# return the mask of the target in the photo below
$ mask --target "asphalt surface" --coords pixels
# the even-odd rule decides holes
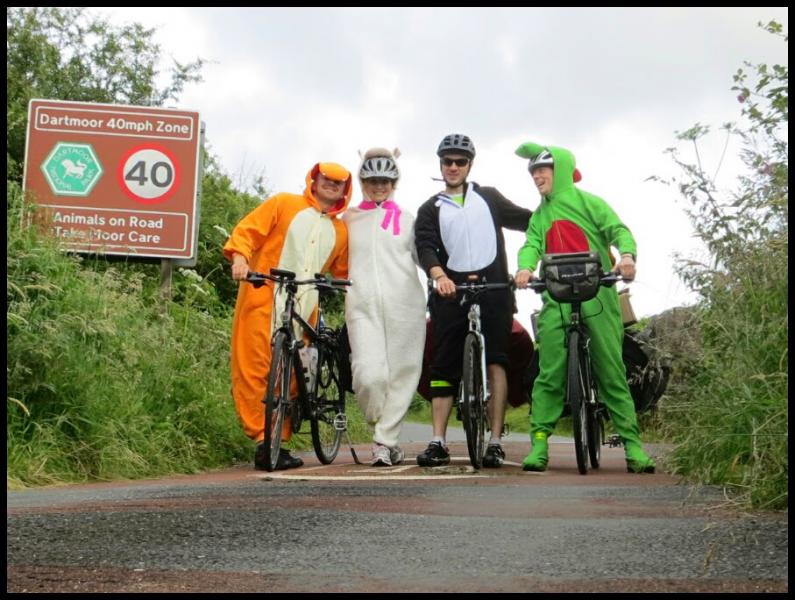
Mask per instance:
[[[620,448],[604,448],[601,469],[579,476],[569,441],[551,443],[550,470],[544,473],[524,473],[519,465],[530,444],[507,441],[508,461],[501,469],[475,471],[467,464],[465,444],[448,439],[454,460],[446,469],[422,469],[412,459],[427,443],[427,430],[408,428],[405,443],[407,463],[386,469],[354,464],[346,448],[331,466],[320,466],[310,452],[302,454],[306,466],[286,472],[262,473],[247,465],[207,474],[148,481],[82,485],[7,492],[7,591],[154,591],[353,591],[358,592],[483,591],[755,591],[782,592],[788,589],[788,514],[740,514],[730,509],[719,489],[691,489],[667,474],[641,475],[627,474]],[[370,458],[368,445],[358,445],[359,458]]]

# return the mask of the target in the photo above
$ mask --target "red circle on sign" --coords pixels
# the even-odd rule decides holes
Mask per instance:
[[[124,154],[119,163],[117,171],[117,182],[126,195],[136,202],[149,205],[156,204],[166,201],[175,193],[179,186],[181,173],[180,167],[173,153],[164,147],[154,144],[148,143],[136,147]],[[146,151],[151,151],[159,153],[165,156],[170,162],[173,169],[173,181],[167,190],[161,195],[154,197],[146,197],[135,193],[127,184],[124,171],[126,163],[137,153],[145,152]],[[151,176],[151,172],[147,172],[146,166],[143,174]]]

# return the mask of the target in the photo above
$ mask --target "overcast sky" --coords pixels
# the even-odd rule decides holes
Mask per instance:
[[[135,21],[154,28],[165,56],[185,62],[200,57],[210,62],[203,68],[204,83],[187,86],[176,108],[200,111],[210,149],[233,180],[243,187],[263,173],[270,191],[301,192],[308,167],[318,161],[336,161],[353,170],[360,164],[357,152],[375,146],[400,147],[402,177],[395,199],[414,214],[421,203],[441,188],[435,149],[443,136],[456,131],[471,136],[478,152],[470,180],[495,187],[515,203],[534,209],[540,201],[524,161],[513,154],[525,140],[566,147],[574,153],[583,178],[579,187],[604,198],[627,224],[638,241],[638,279],[630,286],[637,316],[648,316],[695,300],[677,276],[673,252],[695,255],[700,252],[678,191],[646,180],[650,175],[669,176],[677,172],[664,150],[676,144],[675,134],[699,122],[717,129],[725,122],[739,120],[741,107],[731,89],[733,75],[744,61],[788,64],[785,43],[755,25],[775,18],[788,31],[788,8],[623,8],[601,9],[547,8],[410,8],[382,9],[298,8],[136,8],[93,9],[117,23]],[[720,188],[730,190],[740,169],[737,143],[731,143],[717,179]],[[719,163],[725,139],[716,133],[700,150],[706,170],[712,174]],[[529,325],[529,312],[541,304],[531,291],[518,292],[521,323]],[[524,234],[507,232],[509,267],[513,272]],[[353,202],[362,200],[357,183]]]

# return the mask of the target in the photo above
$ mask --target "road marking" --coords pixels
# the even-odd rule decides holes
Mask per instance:
[[[268,481],[276,479],[283,480],[312,481],[320,480],[335,481],[373,481],[396,480],[427,480],[436,477],[441,479],[489,478],[493,476],[479,474],[451,475],[440,473],[435,475],[432,473],[425,475],[396,475],[374,476],[370,475],[356,476],[308,476],[273,473],[266,476],[260,476],[261,479]]]
[[[314,481],[320,480],[327,481],[372,481],[427,480],[433,478],[446,479],[491,478],[498,476],[497,469],[488,474],[477,470],[470,466],[468,456],[451,456],[451,463],[465,463],[438,467],[423,467],[413,464],[407,464],[388,467],[374,467],[368,464],[358,465],[354,463],[343,463],[335,466],[352,467],[343,471],[347,475],[324,475],[320,472],[326,470],[332,465],[321,465],[305,468],[296,473],[283,473],[272,472],[268,474],[256,474],[255,476],[266,481],[273,480]],[[503,465],[522,467],[521,463],[509,461],[504,461]],[[422,473],[413,475],[405,472],[413,470],[422,470]],[[542,472],[526,472],[522,475],[542,475]]]
[[[366,472],[373,473],[371,474],[385,475],[402,472],[411,469],[415,468],[416,465],[405,465],[407,466],[381,467],[371,467],[366,469]],[[346,472],[350,473],[365,472],[365,470],[361,469],[353,469]]]

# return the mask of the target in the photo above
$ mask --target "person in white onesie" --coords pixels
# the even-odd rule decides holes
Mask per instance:
[[[345,302],[345,315],[351,349],[352,385],[358,402],[373,430],[372,466],[400,464],[405,456],[398,443],[402,422],[410,406],[420,377],[425,336],[425,295],[418,277],[414,239],[414,216],[396,205],[393,197],[400,174],[395,160],[398,154],[379,147],[365,152],[359,174],[364,199],[358,207],[350,207],[342,217],[349,231],[349,276],[355,283],[348,292]]]

